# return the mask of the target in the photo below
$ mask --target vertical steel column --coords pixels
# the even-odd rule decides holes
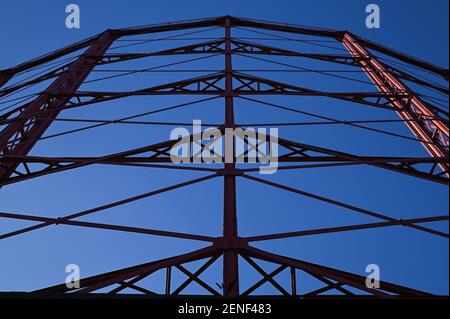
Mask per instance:
[[[166,268],[166,282],[165,293],[166,295],[170,295],[171,285],[171,277],[172,267],[170,266]]]
[[[297,286],[296,273],[296,269],[295,267],[291,267],[290,269],[291,275],[291,290],[292,296],[297,296]]]
[[[223,257],[223,289],[224,296],[239,296],[238,262],[238,253],[233,247],[233,243],[237,243],[237,226],[236,203],[236,177],[233,173],[235,168],[234,157],[234,150],[224,150],[227,152],[233,151],[233,163],[225,163],[224,176],[224,216],[223,235],[226,245]],[[230,128],[234,129],[235,124],[234,120],[232,72],[231,49],[230,22],[230,18],[226,16],[225,21],[225,128]]]
[[[114,37],[110,31],[106,31],[87,49],[85,53],[72,63],[68,70],[54,81],[51,85],[32,102],[28,105],[24,111],[19,115],[17,120],[11,123],[0,132],[0,155],[21,156],[26,155],[37,142],[59,113],[59,109],[64,106],[71,97],[70,94],[76,91],[95,66],[98,58],[103,55],[114,40]],[[9,177],[14,171],[18,165],[17,161],[3,164],[0,168],[0,179]],[[55,98],[51,96],[50,92],[68,93],[67,97],[63,98]],[[36,116],[39,112],[48,111],[44,115]]]
[[[413,94],[411,90],[394,75],[387,71],[379,61],[372,55],[350,34],[346,33],[342,40],[343,44],[352,56],[357,58],[361,66],[368,76],[377,87],[380,92],[393,95],[400,94],[405,94],[405,98],[394,98],[391,103],[398,109],[397,113],[405,122],[414,135],[421,140],[424,147],[432,157],[439,158],[448,158],[449,134],[449,129],[444,121],[442,120],[419,99]],[[444,161],[439,165],[444,171],[448,171],[449,166],[448,162]]]

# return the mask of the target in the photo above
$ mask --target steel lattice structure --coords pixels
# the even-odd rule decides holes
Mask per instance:
[[[251,101],[258,95],[319,96],[394,111],[428,152],[430,157],[389,157],[361,156],[280,138],[278,144],[289,152],[279,155],[279,162],[290,164],[289,169],[357,165],[368,165],[440,184],[448,185],[448,150],[449,144],[448,111],[426,100],[405,83],[413,83],[448,95],[448,89],[393,66],[379,59],[375,53],[379,53],[441,77],[448,82],[449,71],[418,59],[400,53],[347,32],[304,27],[226,16],[221,17],[132,28],[109,30],[83,41],[1,72],[0,81],[0,97],[8,97],[31,85],[52,79],[51,85],[32,99],[2,113],[0,119],[0,187],[38,177],[95,164],[171,168],[169,150],[177,141],[172,140],[99,157],[58,157],[28,156],[29,152],[63,110],[134,96],[159,95],[202,95],[223,98],[225,111],[224,122],[219,125],[220,130],[236,127],[233,101],[237,97]],[[194,281],[212,295],[247,296],[265,283],[270,283],[284,296],[297,296],[296,273],[301,270],[326,284],[323,288],[308,293],[302,296],[314,296],[335,289],[349,297],[355,296],[345,286],[359,289],[362,293],[380,297],[397,296],[431,296],[429,293],[383,281],[380,289],[368,289],[363,276],[271,253],[250,245],[256,241],[402,225],[448,239],[448,234],[422,226],[422,223],[448,220],[448,215],[401,220],[325,197],[313,194],[249,174],[254,168],[237,168],[235,163],[227,163],[221,168],[195,168],[209,173],[209,175],[59,218],[53,218],[0,212],[1,218],[35,221],[36,225],[0,235],[0,240],[52,225],[58,224],[198,240],[209,244],[204,248],[189,253],[81,279],[82,287],[72,293],[88,293],[116,285],[110,293],[118,293],[127,287],[149,295],[154,292],[139,286],[139,281],[162,269],[166,270],[166,295],[178,295]],[[215,237],[117,225],[78,221],[76,218],[214,178],[223,178],[223,236]],[[240,237],[237,229],[236,178],[251,180],[380,219],[379,222],[249,237]],[[79,87],[95,67],[154,56],[219,55],[224,56],[224,68],[215,73],[137,90],[121,92],[79,91]],[[297,57],[349,66],[364,71],[378,92],[336,92],[315,90],[244,73],[233,68],[232,57],[239,54],[259,56]],[[123,37],[211,27],[223,28],[224,33],[222,38],[154,52],[136,53],[107,53],[112,44]],[[234,38],[231,33],[232,28],[249,28],[286,34],[314,36],[339,41],[348,52],[340,54],[307,53],[279,48]],[[56,67],[34,78],[8,86],[9,81],[23,72],[49,63],[78,50],[85,50],[76,60]],[[263,278],[244,292],[239,285],[238,255],[245,259]],[[215,262],[219,257],[223,257],[223,282],[221,292],[199,279],[199,275]],[[174,290],[171,284],[172,269],[177,269],[187,276],[187,280]],[[285,270],[290,270],[291,290],[287,291],[274,277]],[[35,291],[39,293],[73,292],[64,284]],[[182,264],[205,259],[204,265],[194,272],[189,271]],[[277,264],[278,268],[269,274],[258,264],[260,260]],[[363,123],[349,121],[343,124],[359,126]],[[125,123],[132,119],[122,119],[117,121]],[[340,121],[327,119],[336,124]]]

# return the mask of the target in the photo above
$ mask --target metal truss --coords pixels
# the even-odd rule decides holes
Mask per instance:
[[[44,133],[57,118],[64,110],[135,96],[166,95],[204,95],[200,101],[176,105],[159,111],[181,107],[195,103],[223,99],[225,108],[224,122],[213,124],[222,132],[226,129],[244,128],[251,125],[236,122],[234,116],[234,100],[238,99],[307,114],[284,106],[256,99],[257,95],[322,97],[356,104],[362,107],[372,107],[392,110],[410,130],[414,137],[384,131],[362,125],[372,121],[342,121],[312,114],[321,120],[317,122],[285,123],[271,123],[272,126],[291,125],[347,125],[417,141],[428,151],[429,157],[405,157],[367,156],[352,154],[280,138],[278,143],[282,150],[279,156],[280,170],[293,170],[309,168],[366,165],[446,185],[449,177],[448,150],[449,146],[448,111],[425,99],[408,86],[407,82],[437,91],[448,96],[448,89],[379,59],[376,54],[383,54],[414,67],[439,76],[448,82],[448,70],[403,54],[344,31],[318,29],[227,16],[142,27],[110,30],[52,53],[0,72],[0,98],[9,96],[35,84],[54,79],[53,84],[30,100],[0,113],[0,187],[47,175],[91,165],[106,165],[162,168],[176,170],[204,171],[205,176],[58,218],[0,212],[0,218],[34,221],[35,225],[0,235],[0,240],[52,225],[66,225],[184,239],[206,242],[205,248],[188,253],[82,279],[80,290],[69,289],[63,284],[34,291],[38,293],[55,293],[59,292],[88,293],[106,289],[112,294],[119,293],[127,288],[153,296],[156,292],[139,286],[140,281],[159,271],[165,271],[165,295],[180,295],[189,284],[198,283],[208,295],[233,297],[250,295],[263,284],[270,283],[282,296],[313,297],[335,290],[350,298],[355,296],[355,290],[376,297],[415,296],[431,296],[431,294],[383,281],[379,289],[367,289],[363,276],[275,254],[253,247],[251,243],[267,240],[386,227],[403,226],[448,239],[448,234],[423,226],[425,222],[448,221],[448,215],[408,219],[398,219],[251,175],[255,168],[237,168],[235,161],[218,168],[187,164],[172,165],[169,151],[177,141],[172,140],[98,157],[49,157],[28,155],[33,146],[44,137]],[[75,220],[100,211],[208,180],[214,178],[223,178],[223,235],[216,237]],[[241,237],[238,233],[236,199],[236,178],[249,180],[377,218],[378,222],[248,237]],[[151,57],[179,55],[215,55],[224,57],[224,68],[210,74],[132,91],[79,91],[80,87],[91,72],[98,66]],[[348,66],[364,71],[377,90],[376,92],[341,92],[321,91],[251,75],[244,71],[233,69],[231,58],[236,55],[244,55],[258,59],[265,56],[296,57]],[[110,46],[122,37],[163,32],[211,27],[224,29],[224,34],[221,38],[154,52],[108,53]],[[232,28],[251,28],[256,30],[315,36],[340,42],[347,51],[343,54],[330,54],[299,52],[265,45],[231,37]],[[48,63],[82,49],[86,50],[73,61],[64,63],[31,79],[7,86],[8,82],[21,73]],[[242,292],[239,284],[239,256],[264,278]],[[212,287],[199,278],[202,273],[221,258],[223,262],[222,285]],[[113,120],[91,120],[92,127],[110,124],[139,124],[174,125],[183,123],[137,121],[138,117],[153,113],[148,112],[137,116]],[[300,295],[297,291],[297,276],[300,271],[324,283],[322,288]],[[291,290],[287,290],[278,282],[276,276],[283,272],[290,272]],[[186,276],[186,280],[178,287],[173,287],[172,272],[175,268]],[[203,265],[193,272],[184,265],[194,261],[204,261]],[[260,265],[261,261],[273,263],[278,268],[268,273]]]

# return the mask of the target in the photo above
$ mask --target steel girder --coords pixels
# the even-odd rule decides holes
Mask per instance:
[[[369,77],[381,92],[388,94],[393,94],[401,92],[407,95],[403,98],[392,99],[391,104],[397,107],[397,112],[401,118],[407,120],[416,119],[416,121],[408,121],[407,124],[411,131],[419,138],[424,141],[423,144],[431,156],[441,158],[448,157],[449,139],[449,132],[448,123],[436,116],[437,114],[431,110],[408,88],[394,75],[389,73],[378,60],[359,44],[357,40],[349,34],[345,34],[343,38],[343,44],[349,51],[351,55],[360,58],[360,64]],[[448,162],[442,162],[440,165],[444,171],[448,171],[449,166]]]
[[[26,155],[51,124],[54,118],[59,114],[60,108],[66,104],[67,99],[63,98],[62,99],[54,98],[47,93],[54,91],[67,92],[75,92],[96,64],[96,59],[92,60],[89,56],[103,54],[114,40],[114,38],[111,33],[107,31],[87,50],[85,56],[82,56],[70,66],[67,72],[62,75],[32,102],[27,105],[15,121],[2,130],[0,134],[0,151],[2,155]],[[0,169],[0,178],[8,177],[17,165],[13,163],[4,163]],[[43,111],[47,112],[45,117],[37,117],[35,114]]]
[[[384,281],[381,289],[368,289],[365,284],[366,277],[323,266],[266,252],[248,245],[244,240],[238,239],[232,246],[237,254],[264,277],[240,294],[243,296],[247,296],[267,282],[271,284],[279,291],[282,296],[297,296],[296,289],[297,285],[296,278],[296,272],[301,271],[322,281],[326,286],[320,289],[311,291],[304,295],[303,298],[316,296],[323,292],[335,289],[350,297],[355,295],[344,286],[355,288],[377,297],[393,297],[397,295],[423,297],[432,295],[422,291],[407,288]],[[199,278],[202,273],[217,260],[220,255],[225,253],[230,247],[224,247],[222,242],[218,241],[212,245],[190,253],[118,270],[86,278],[81,281],[82,288],[71,293],[86,293],[110,287],[108,293],[115,294],[128,287],[145,294],[153,295],[159,293],[137,286],[138,282],[160,270],[166,270],[165,295],[179,295],[190,283],[195,282],[204,288],[206,292],[214,296],[219,296],[223,294]],[[175,289],[171,289],[171,272],[176,267],[189,278]],[[286,269],[290,269],[291,285],[291,291],[288,291],[276,281],[275,277]],[[62,284],[35,291],[33,293],[58,293],[71,291],[65,284]],[[197,260],[207,260],[194,274],[181,265]],[[268,274],[256,261],[266,261],[280,266]],[[225,292],[225,287],[221,287],[224,291],[223,295],[230,295]]]
[[[15,156],[3,156],[1,165],[12,162],[21,167],[16,169],[11,177],[0,179],[0,187],[37,177],[96,164],[151,167],[163,167],[171,169],[177,169],[213,171],[220,171],[209,168],[191,167],[172,165],[162,166],[158,163],[170,164],[172,160],[169,153],[170,148],[179,141],[171,140],[163,142],[99,157],[63,157]],[[347,165],[368,165],[444,184],[448,184],[448,178],[446,172],[439,172],[435,167],[446,158],[383,157],[360,156],[305,144],[279,138],[278,143],[286,151],[279,154],[278,163],[297,163],[303,166],[281,166],[280,170]],[[258,158],[250,158],[246,161],[258,163]],[[31,168],[31,164],[43,164],[38,168]],[[250,172],[255,169],[243,169],[242,171]],[[190,156],[190,163],[194,163],[194,157]],[[220,163],[225,162],[225,158],[221,157]]]
[[[334,289],[349,297],[354,296],[349,287],[380,297],[405,296],[430,296],[427,293],[382,281],[382,289],[368,289],[365,285],[365,277],[318,265],[266,252],[251,246],[251,242],[373,228],[403,226],[448,238],[448,234],[418,225],[429,222],[448,220],[448,215],[408,219],[395,219],[385,215],[249,175],[255,169],[237,169],[234,163],[226,163],[222,169],[170,165],[169,149],[177,141],[168,141],[101,157],[48,157],[27,155],[62,110],[138,95],[169,95],[173,94],[221,96],[225,101],[224,123],[219,125],[220,130],[241,127],[234,119],[233,98],[249,95],[286,95],[327,97],[396,111],[431,155],[431,158],[360,156],[282,139],[278,143],[288,151],[279,157],[280,163],[296,163],[279,168],[286,169],[312,168],[347,165],[369,165],[448,185],[448,119],[448,112],[422,100],[399,79],[407,80],[439,91],[448,95],[448,90],[377,60],[367,49],[382,53],[441,76],[448,81],[448,70],[397,52],[344,31],[318,29],[226,16],[221,17],[149,26],[111,30],[18,66],[0,72],[0,88],[6,85],[16,74],[82,49],[89,48],[74,62],[68,63],[27,82],[0,89],[0,96],[6,96],[28,86],[55,78],[54,82],[34,100],[0,115],[0,125],[6,126],[0,133],[0,187],[36,177],[95,164],[153,167],[204,171],[209,175],[76,213],[56,218],[0,212],[0,217],[36,221],[37,225],[0,235],[0,240],[52,225],[68,225],[211,242],[211,246],[189,253],[88,278],[82,280],[82,288],[74,293],[88,293],[113,285],[120,285],[109,292],[116,293],[128,288],[150,295],[156,292],[138,286],[139,281],[160,270],[166,269],[165,295],[178,295],[194,281],[210,294],[229,296],[248,295],[268,281],[283,295],[297,296],[296,271],[302,271],[323,282],[327,286],[308,293],[303,297],[312,297]],[[73,220],[93,213],[217,177],[224,178],[224,231],[222,236],[215,238],[207,236]],[[236,178],[244,178],[381,219],[373,223],[316,229],[243,238],[238,236],[236,213]],[[128,92],[84,92],[77,89],[96,66],[155,56],[182,55],[188,54],[225,55],[225,68],[217,73]],[[233,70],[231,58],[235,54],[268,55],[306,58],[363,68],[380,92],[324,92],[279,82]],[[125,36],[199,28],[216,28],[224,28],[224,37],[216,40],[154,52],[108,54],[107,49],[116,39]],[[351,55],[340,55],[298,52],[231,38],[230,31],[234,26],[332,38],[343,43]],[[239,255],[264,277],[245,291],[240,291],[238,265]],[[219,292],[198,277],[223,255],[223,281]],[[292,285],[289,293],[274,277],[286,270],[290,271]],[[187,276],[186,281],[174,290],[171,286],[171,274],[174,268]],[[278,268],[268,274],[257,263],[257,259],[277,264]],[[64,284],[35,291],[38,293],[69,292]],[[206,259],[206,263],[193,273],[182,264]],[[33,164],[42,164],[37,170]],[[113,123],[127,122],[121,119]]]

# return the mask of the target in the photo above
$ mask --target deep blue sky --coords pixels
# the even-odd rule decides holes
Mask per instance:
[[[81,30],[69,30],[64,27],[66,1],[17,1],[0,4],[0,21],[2,44],[0,68],[6,68],[69,44],[107,29],[203,17],[230,15],[350,31],[408,54],[448,67],[448,1],[375,1],[381,7],[381,29],[367,29],[364,24],[366,6],[371,1],[275,1],[74,1],[81,7]],[[12,238],[0,241],[0,290],[30,290],[64,281],[66,264],[79,263],[83,277],[187,251],[203,245],[179,240],[62,226],[54,226]],[[440,294],[448,294],[448,240],[414,230],[389,228],[282,240],[256,245],[275,252],[361,274],[369,263],[380,264],[382,279]],[[170,171],[95,166],[7,186],[0,191],[0,211],[57,217],[189,179],[201,175],[183,172],[175,175]],[[448,213],[447,187],[374,168],[354,167],[346,168],[281,172],[267,178],[314,193],[327,196],[398,218],[440,215]],[[221,180],[217,179],[87,217],[82,220],[97,221],[218,236],[221,231]],[[242,236],[375,221],[352,212],[244,180],[238,183],[238,199],[239,229]],[[40,142],[32,152],[36,155],[61,155],[96,156],[145,145],[168,139],[170,127],[114,126]],[[350,128],[327,127],[280,128],[280,135],[303,142],[365,155],[424,156],[424,151],[416,143]],[[178,97],[169,102],[160,97],[138,98],[101,104],[106,107],[66,112],[60,116],[86,118],[115,118],[195,99]],[[341,102],[298,98],[277,99],[280,104],[344,119],[369,118],[395,118],[389,111],[374,110]],[[311,119],[295,114],[236,101],[237,122],[301,121]],[[222,105],[219,99],[212,110],[204,104],[143,119],[189,121],[194,118],[215,122],[222,121]],[[89,85],[84,88],[126,90],[167,82],[170,76],[146,74],[129,81],[119,80]],[[303,86],[333,90],[372,90],[367,85],[329,81],[314,76],[301,78]],[[236,58],[233,62],[236,68],[274,68],[268,64]],[[0,234],[31,223],[0,220]],[[223,57],[210,58],[212,64],[194,63],[184,68],[219,68]],[[53,133],[82,125],[56,123],[47,133]],[[296,44],[286,44],[287,48],[316,52],[321,48]],[[126,49],[122,51],[156,50],[165,44],[154,43],[146,46]],[[248,276],[248,266],[242,265],[243,288],[253,283]],[[379,127],[409,134],[403,126],[394,124]],[[275,74],[273,78],[297,83],[296,75],[282,76]],[[305,289],[318,287],[317,283],[302,277]],[[203,277],[213,283],[219,281],[211,271]],[[448,222],[428,226],[448,231]],[[172,59],[154,61],[146,60],[149,66],[160,65]],[[313,66],[310,61],[296,61],[297,65]],[[124,67],[142,68],[139,63],[133,62]],[[243,36],[258,36],[241,30],[236,32]],[[260,293],[272,292],[272,287],[264,286]],[[210,36],[220,36],[212,31]]]

